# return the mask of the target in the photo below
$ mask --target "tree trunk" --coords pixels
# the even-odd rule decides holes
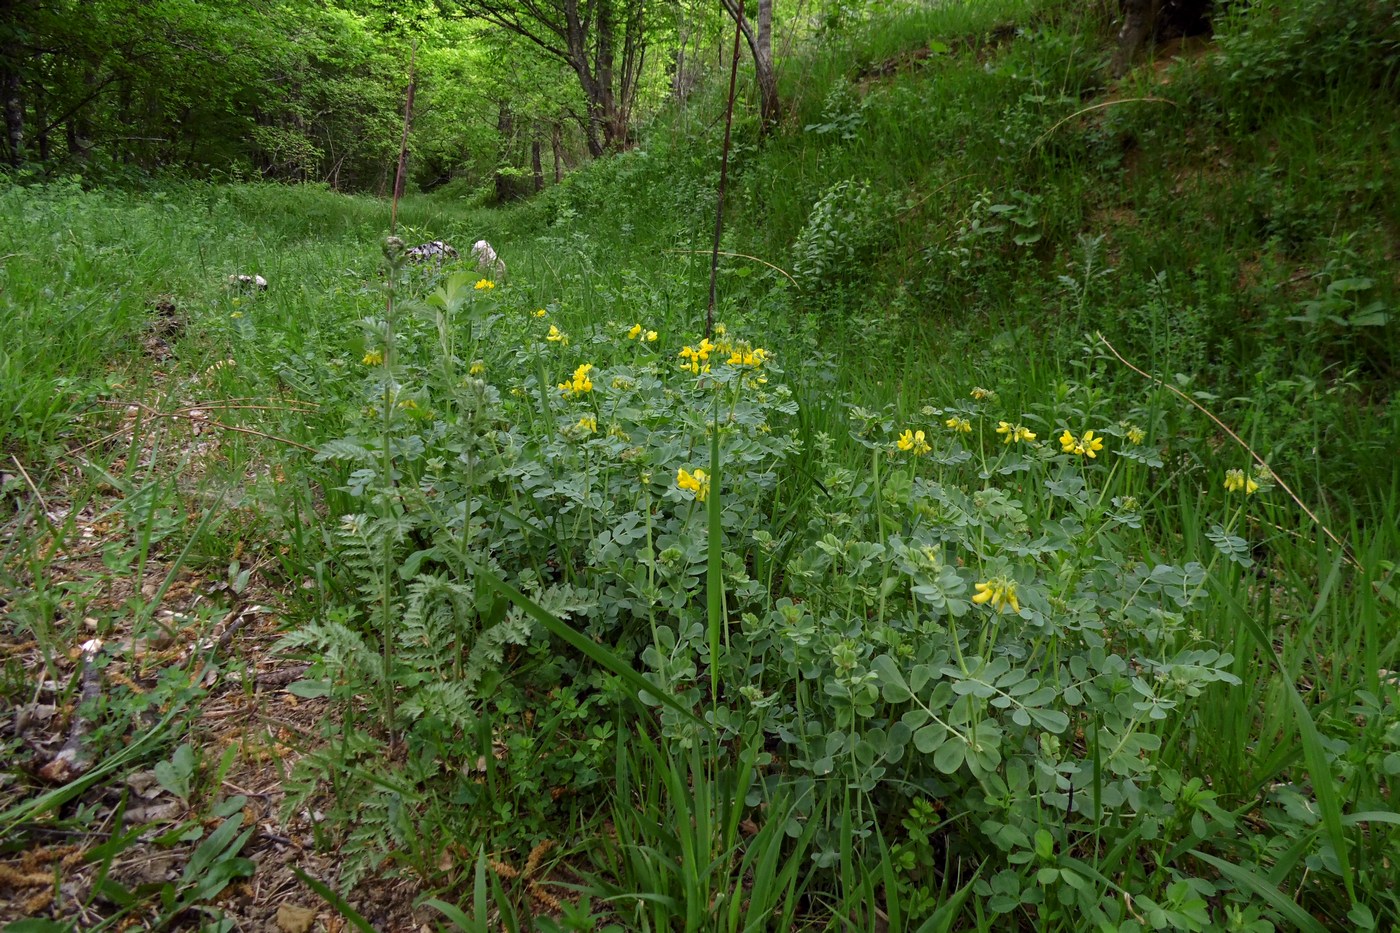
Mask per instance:
[[[499,138],[498,165],[494,180],[495,197],[496,203],[503,203],[511,197],[510,177],[502,171],[508,158],[510,138],[513,130],[513,116],[506,102],[502,101],[499,105],[497,127]]]
[[[618,107],[614,88],[615,72],[614,26],[611,5],[607,0],[601,0],[597,5],[597,67],[596,82],[599,94],[599,108],[603,121],[604,145],[606,149],[617,149],[626,137],[625,121]]]
[[[688,81],[685,69],[685,53],[688,40],[688,23],[683,17],[677,29],[677,43],[672,58],[672,96],[678,102],[684,102],[688,94]]]
[[[534,193],[540,193],[544,187],[544,176],[542,164],[542,146],[537,126],[531,141],[531,159]]]
[[[45,165],[49,163],[51,155],[51,128],[48,124],[48,118],[47,95],[41,82],[34,87],[33,97],[34,101],[34,113],[35,141],[39,162]]]
[[[744,0],[722,0],[724,7],[738,23],[755,62],[756,81],[760,96],[761,132],[765,134],[779,121],[781,108],[772,51],[772,0],[758,0],[757,30],[750,24],[745,15]]]
[[[780,121],[780,102],[772,49],[772,0],[759,0],[756,40],[751,47],[755,59],[756,75],[761,100],[760,107],[762,126],[765,133]]]
[[[6,152],[6,159],[11,166],[18,166],[24,160],[24,110],[20,75],[17,71],[9,70],[0,76],[0,96],[3,96],[3,105],[6,134],[5,138]]]
[[[1118,37],[1118,47],[1113,58],[1111,68],[1114,77],[1121,77],[1131,68],[1133,61],[1152,35],[1162,0],[1122,0],[1121,7],[1124,17],[1124,21]]]
[[[562,182],[563,173],[562,126],[556,121],[552,126],[551,143],[553,159],[554,179],[556,185]]]

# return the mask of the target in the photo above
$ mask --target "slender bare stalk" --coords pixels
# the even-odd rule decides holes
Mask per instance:
[[[710,272],[709,293],[705,332],[705,338],[712,337],[713,331],[717,284],[717,268],[723,221],[723,214],[732,125],[733,110],[736,90],[738,59],[743,19],[741,10],[736,22],[731,65],[731,73],[725,120],[725,131],[722,150],[721,171],[718,189],[715,229]]]

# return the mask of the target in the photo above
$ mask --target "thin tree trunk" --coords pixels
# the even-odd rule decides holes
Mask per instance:
[[[779,121],[781,108],[772,51],[772,0],[758,0],[757,28],[752,27],[745,16],[744,0],[722,0],[723,5],[742,32],[755,62],[755,74],[760,96],[760,111],[762,132],[766,134]]]
[[[34,88],[34,124],[36,128],[35,141],[39,160],[41,164],[48,164],[51,156],[51,128],[47,122],[48,109],[47,105],[48,97],[41,83]]]
[[[6,160],[13,166],[18,166],[24,160],[24,111],[21,80],[19,73],[15,71],[7,71],[0,78],[0,95],[3,95],[3,105],[6,134]]]
[[[554,179],[556,185],[561,183],[563,175],[562,128],[559,122],[552,123],[551,143],[553,159]]]
[[[542,162],[542,146],[537,125],[531,141],[531,161],[533,178],[534,192],[539,193],[544,189],[544,176]]]
[[[494,179],[495,199],[497,203],[502,203],[509,199],[511,193],[509,178],[501,169],[505,166],[509,151],[509,144],[513,128],[513,116],[506,102],[499,102],[497,129],[500,141],[498,152],[498,166]]]
[[[759,0],[756,41],[752,49],[755,59],[757,81],[760,89],[762,126],[765,132],[780,121],[780,102],[772,49],[772,0]]]
[[[685,67],[686,63],[685,58],[686,47],[689,40],[688,31],[688,23],[682,11],[682,18],[677,30],[677,44],[673,56],[672,89],[673,98],[678,102],[684,102],[688,92],[688,85]]]

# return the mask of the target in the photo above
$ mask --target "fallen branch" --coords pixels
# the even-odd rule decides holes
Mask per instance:
[[[40,506],[42,514],[47,518],[49,510],[43,497],[36,485],[20,461],[16,456],[12,455],[11,459],[25,480],[31,492],[32,492]]]
[[[285,438],[254,429],[227,424],[205,416],[202,409],[192,408],[163,412],[141,402],[124,402],[117,400],[98,400],[99,404],[139,409],[151,417],[181,420],[267,439],[312,453],[316,453],[316,448]],[[87,448],[83,446],[75,453]],[[120,432],[108,437],[118,436]]]
[[[1268,471],[1274,481],[1330,540],[1339,547],[1345,560],[1353,567],[1359,569],[1360,565],[1346,544],[1324,524],[1314,511],[1310,509],[1294,491],[1252,447],[1218,417],[1186,393],[1141,369],[1126,360],[1102,334],[1096,332],[1095,336],[1111,353],[1123,365],[1157,385],[1167,389],[1204,414],[1250,455],[1258,465]]]
[[[759,263],[782,274],[792,282],[794,286],[800,287],[796,279],[786,271],[775,265],[760,258],[751,255],[733,252],[719,251],[717,255],[736,258],[745,258]],[[708,255],[712,254],[712,250],[667,249],[663,252],[682,254],[699,254]]]

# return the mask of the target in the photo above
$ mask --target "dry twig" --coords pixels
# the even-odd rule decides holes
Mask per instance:
[[[1275,482],[1329,539],[1341,549],[1344,559],[1353,567],[1359,569],[1360,565],[1346,544],[1324,524],[1314,511],[1308,507],[1294,491],[1252,447],[1218,417],[1186,393],[1141,369],[1125,359],[1101,333],[1096,333],[1096,337],[1120,363],[1155,384],[1167,389],[1204,414],[1250,455],[1257,464],[1269,472]]]

